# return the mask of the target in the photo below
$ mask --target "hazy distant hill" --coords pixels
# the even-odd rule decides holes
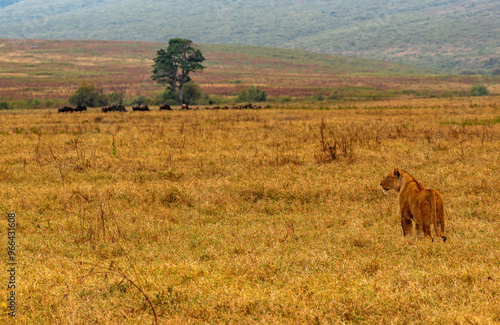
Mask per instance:
[[[74,0],[16,0],[0,2],[0,37],[17,38],[90,39],[165,41],[173,37],[185,37],[201,43],[244,44],[289,48],[299,48],[322,52],[353,55],[459,69],[485,69],[490,71],[500,67],[499,48],[500,23],[499,25],[500,4],[499,0],[400,0],[392,1],[370,0],[294,0],[192,0],[188,1],[174,0],[96,0],[92,1]]]

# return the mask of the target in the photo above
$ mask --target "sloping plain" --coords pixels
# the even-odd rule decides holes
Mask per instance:
[[[449,76],[437,74],[438,70],[420,68],[382,61],[314,53],[301,50],[291,50],[249,46],[199,44],[206,58],[204,72],[193,74],[193,79],[208,94],[231,97],[253,85],[262,89],[277,100],[283,97],[304,98],[318,96],[335,99],[365,99],[390,98],[402,96],[435,97],[466,95],[471,86],[477,83],[485,83],[493,93],[498,92],[498,77],[488,76]],[[164,88],[151,80],[152,60],[159,48],[166,47],[165,43],[110,41],[4,40],[0,40],[0,100],[10,102],[15,107],[53,107],[63,104],[83,81],[94,83],[106,92],[119,91],[130,97],[142,95],[152,97]]]

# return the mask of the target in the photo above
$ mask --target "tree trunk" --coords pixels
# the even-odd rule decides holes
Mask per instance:
[[[180,83],[179,86],[179,97],[181,105],[184,104],[183,97],[183,89],[184,83]]]

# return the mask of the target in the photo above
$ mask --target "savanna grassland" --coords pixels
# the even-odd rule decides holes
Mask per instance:
[[[156,318],[160,324],[208,323],[317,324],[498,324],[500,320],[500,236],[500,116],[498,96],[480,98],[412,99],[363,102],[352,104],[288,104],[278,109],[252,110],[101,113],[97,108],[84,113],[58,114],[52,109],[0,112],[0,213],[16,212],[18,225],[17,322],[28,324],[151,324]],[[384,197],[378,183],[395,167],[403,168],[423,183],[440,191],[445,201],[447,243],[402,237],[396,192]],[[8,272],[0,272],[0,283],[7,283]],[[0,233],[5,244],[7,235],[5,222]],[[7,296],[6,285],[2,285],[2,297]]]

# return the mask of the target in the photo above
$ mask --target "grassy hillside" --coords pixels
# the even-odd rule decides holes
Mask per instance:
[[[56,5],[49,2],[30,0],[22,0],[0,9],[0,35],[10,38],[95,39],[157,41],[164,42],[173,37],[185,37],[200,43],[211,43],[257,45],[286,48],[298,48],[321,52],[346,54],[456,69],[482,69],[486,72],[500,68],[498,38],[500,31],[497,23],[499,10],[498,1],[492,0],[475,1],[429,0],[391,2],[362,0],[348,1],[325,1],[321,0],[294,2],[284,0],[266,1],[262,0],[240,1],[209,0],[205,1],[161,1],[105,0],[97,2],[59,0]]]
[[[204,72],[192,75],[194,79],[206,93],[230,98],[253,85],[265,91],[277,101],[298,97],[303,99],[313,97],[337,100],[353,100],[409,96],[446,97],[466,94],[472,85],[479,82],[486,84],[492,93],[499,93],[499,77],[463,76],[452,76],[434,75],[432,70],[381,61],[315,53],[306,51],[247,46],[200,44],[206,58]],[[55,107],[68,99],[82,81],[92,82],[107,92],[115,91],[124,92],[129,98],[141,95],[153,97],[164,88],[151,81],[152,60],[157,50],[167,45],[162,43],[102,41],[0,40],[0,101],[8,101],[14,107]]]

